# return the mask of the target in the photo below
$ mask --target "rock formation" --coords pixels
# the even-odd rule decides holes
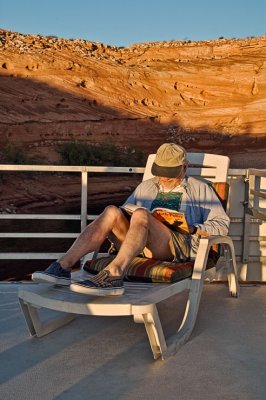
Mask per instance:
[[[25,35],[0,29],[0,108],[1,112],[0,131],[0,148],[8,144],[20,146],[40,163],[61,163],[57,145],[69,141],[82,141],[90,143],[113,143],[120,146],[132,146],[140,149],[146,154],[154,151],[162,142],[171,140],[184,145],[189,151],[201,151],[216,152],[230,155],[232,167],[265,167],[266,139],[266,37],[239,39],[224,39],[197,42],[185,41],[142,43],[123,48],[77,39],[63,39],[51,36]],[[0,150],[0,162],[5,160]]]

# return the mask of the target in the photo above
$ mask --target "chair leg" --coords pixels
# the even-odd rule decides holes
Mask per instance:
[[[145,327],[147,333],[154,359],[160,358],[164,359],[167,348],[166,342],[157,308],[155,304],[150,306],[150,311],[143,314],[134,314],[134,321],[137,323],[144,323]]]
[[[169,339],[168,344],[167,350],[165,356],[169,356],[173,355],[187,342],[190,337],[196,322],[199,305],[202,292],[203,288],[203,279],[198,281],[191,281],[191,285],[189,295],[187,302],[185,311],[182,322],[176,334]]]
[[[207,261],[209,250],[208,242],[201,238],[201,242],[195,262],[189,293],[189,295],[183,320],[177,334],[173,337],[170,345],[168,346],[166,355],[170,355],[175,353],[189,338],[195,325],[202,291],[204,282],[204,272],[206,268]],[[233,243],[230,241],[224,245],[229,249],[225,254],[231,268],[228,275],[229,285],[229,289],[232,296],[237,297],[239,294],[239,286],[237,276],[237,268],[235,260],[235,255]]]
[[[233,244],[226,244],[225,247],[225,256],[226,264],[228,267],[228,282],[230,295],[233,297],[238,297],[239,295],[240,290],[239,285],[237,273],[237,268],[235,258],[235,253]]]
[[[170,340],[167,350],[167,356],[175,354],[179,348],[185,344],[188,340],[193,330],[196,320],[200,301],[203,288],[204,280],[204,272],[206,268],[209,250],[209,245],[207,240],[201,238],[199,249],[195,261],[193,273],[190,284],[189,290],[189,294],[184,315],[183,320],[177,332]]]
[[[155,359],[160,357],[163,359],[175,354],[180,347],[188,340],[194,327],[197,315],[203,284],[203,280],[199,282],[194,282],[190,289],[190,294],[187,303],[184,315],[183,320],[177,333],[172,336],[166,341],[156,306],[153,304],[149,306],[150,311],[142,314],[134,314],[134,320],[137,323],[144,323],[149,340],[152,352]]]
[[[28,328],[29,332],[31,336],[36,336],[36,331],[35,327],[36,323],[33,322],[34,316],[29,310],[27,303],[26,304],[23,300],[19,299],[21,309],[23,313],[24,318]]]
[[[51,320],[47,322],[42,322],[39,315],[38,308],[31,304],[19,298],[21,308],[27,325],[31,336],[41,337],[50,333],[70,322],[75,318],[74,314],[63,313],[63,316],[58,317]]]

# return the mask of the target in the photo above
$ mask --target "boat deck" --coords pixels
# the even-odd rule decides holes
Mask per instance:
[[[266,285],[242,285],[240,298],[236,299],[229,296],[226,284],[205,284],[202,296],[196,325],[189,341],[176,354],[165,361],[153,359],[145,330],[143,324],[135,324],[131,317],[102,317],[80,316],[63,328],[41,338],[30,338],[19,304],[17,293],[22,286],[25,288],[35,283],[2,283],[0,285],[0,321],[1,351],[0,398],[7,400],[93,399],[122,400],[151,399],[183,400],[204,399],[265,400],[266,387]],[[181,319],[185,294],[179,294],[173,299],[161,303],[160,309],[169,331],[174,330],[175,316],[179,311]]]

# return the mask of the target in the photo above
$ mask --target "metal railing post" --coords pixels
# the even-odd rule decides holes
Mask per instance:
[[[260,192],[261,182],[261,176],[259,176],[255,175],[254,178],[255,178],[254,185],[253,189],[254,189],[253,205],[254,209],[259,209],[260,207],[260,199],[258,193]]]
[[[243,203],[244,208],[243,225],[243,230],[242,251],[242,255],[241,259],[243,264],[247,264],[249,260],[249,238],[250,230],[251,216],[249,213],[249,203],[250,197],[249,199],[250,182],[248,174],[248,170],[245,179],[244,177],[245,191],[245,197]]]
[[[85,228],[87,224],[87,187],[88,175],[87,171],[82,171],[81,174],[81,230],[82,232]]]

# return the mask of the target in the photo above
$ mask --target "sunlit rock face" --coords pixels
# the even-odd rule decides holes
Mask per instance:
[[[142,43],[123,48],[77,39],[63,39],[51,36],[25,35],[9,31],[0,30],[0,71],[1,75],[0,96],[1,119],[0,124],[0,144],[18,144],[44,162],[60,162],[56,148],[58,144],[67,141],[85,141],[91,143],[111,142],[120,146],[131,146],[140,148],[146,154],[155,150],[162,142],[171,140],[184,145],[190,150],[217,152],[231,155],[233,164],[242,166],[249,161],[254,166],[262,166],[258,152],[265,151],[266,115],[266,37],[239,39],[224,39],[196,42],[184,41]],[[242,157],[246,152],[250,155],[249,160]]]

